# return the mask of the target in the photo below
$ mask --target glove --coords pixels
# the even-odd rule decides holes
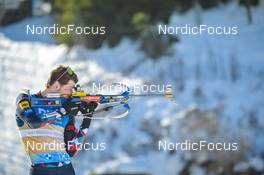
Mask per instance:
[[[91,120],[91,118],[93,115],[91,113],[93,112],[94,112],[98,105],[98,103],[92,101],[88,103],[86,102],[82,102],[80,110],[83,114],[85,114],[90,113],[90,114],[88,114],[88,117],[90,118],[84,118],[82,123],[81,125],[81,129],[85,129],[89,128]]]
[[[66,114],[71,116],[75,116],[77,115],[79,110],[79,106],[77,104],[70,101],[66,101],[62,106],[62,108],[66,111],[62,112],[64,116]]]
[[[94,112],[98,105],[98,103],[92,101],[88,103],[83,101],[82,102],[80,106],[80,111],[84,114],[90,113]]]

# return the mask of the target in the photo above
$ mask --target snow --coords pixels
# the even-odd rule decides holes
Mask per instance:
[[[234,168],[236,172],[244,172],[250,168],[251,167],[257,171],[259,172],[263,172],[264,168],[264,163],[262,158],[258,157],[253,157],[247,162],[239,162]]]
[[[250,163],[250,164],[255,170],[259,171],[263,171],[264,169],[264,163],[262,159],[258,157],[253,157],[255,158],[251,158]]]
[[[131,111],[128,117],[117,120],[111,119],[107,120],[93,121],[88,133],[87,141],[106,142],[106,150],[94,151],[80,151],[72,161],[78,175],[85,175],[92,172],[100,173],[111,172],[139,172],[153,174],[179,174],[190,161],[192,162],[189,168],[190,174],[204,175],[210,172],[200,165],[207,161],[221,160],[225,164],[235,163],[234,170],[238,172],[245,172],[250,167],[262,172],[264,168],[262,155],[264,151],[263,147],[264,141],[263,131],[264,125],[263,114],[264,76],[263,47],[264,36],[262,32],[264,28],[263,18],[264,12],[264,3],[253,10],[253,24],[247,24],[245,9],[233,3],[229,5],[211,9],[203,12],[201,16],[202,23],[209,25],[222,25],[227,26],[238,25],[240,34],[236,36],[216,36],[206,35],[196,36],[180,35],[180,42],[172,45],[173,55],[166,55],[155,61],[147,58],[142,52],[138,51],[139,43],[125,38],[114,49],[104,45],[95,51],[78,45],[70,49],[64,45],[56,45],[51,36],[36,37],[32,36],[26,36],[23,29],[26,24],[40,24],[52,23],[52,19],[48,17],[34,17],[0,29],[0,50],[1,70],[0,78],[4,80],[0,87],[1,100],[0,114],[3,120],[0,124],[2,128],[0,151],[0,164],[0,174],[28,174],[29,164],[20,142],[14,119],[15,98],[21,88],[29,88],[36,92],[44,88],[49,71],[59,64],[70,65],[78,74],[84,89],[90,90],[91,82],[103,83],[122,82],[128,85],[148,83],[153,82],[157,84],[163,83],[172,85],[176,101],[171,101],[159,98],[136,98],[130,101]],[[230,153],[174,151],[176,152],[162,151],[157,150],[158,140],[165,140],[173,142],[182,141],[187,139],[228,142],[235,141],[239,143],[240,147],[239,151]],[[170,25],[195,24],[196,20],[194,9],[182,15],[175,13],[170,19]],[[232,57],[236,61],[239,71],[238,79],[234,82],[230,74]],[[132,69],[133,65],[141,62],[138,66]],[[219,170],[213,170],[216,175]]]

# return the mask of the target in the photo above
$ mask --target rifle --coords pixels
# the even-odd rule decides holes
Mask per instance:
[[[114,95],[104,94],[105,95],[99,94],[91,95],[83,90],[82,90],[78,84],[75,88],[75,90],[73,94],[72,94],[70,98],[71,102],[73,102],[77,104],[81,104],[82,101],[90,103],[91,101],[95,102],[99,104],[97,108],[94,112],[90,113],[80,114],[81,115],[85,118],[92,118],[88,116],[91,114],[99,114],[99,113],[111,111],[115,109],[123,109],[123,113],[110,117],[116,119],[125,117],[129,114],[130,108],[129,103],[128,103],[130,98],[135,97],[163,97],[167,99],[171,99],[172,101],[173,96],[172,89],[171,87],[167,87],[164,93],[143,93],[139,94],[131,93],[130,88],[123,84],[119,83],[114,83],[120,85],[124,87],[125,89],[122,93]],[[44,98],[39,98],[33,97],[30,99],[31,105],[32,108],[36,107],[40,108],[43,107],[58,110],[63,114],[65,113],[65,109],[62,108],[62,105],[65,100],[66,99],[61,97],[57,94],[49,94],[48,97]],[[105,117],[97,117],[93,116],[92,119],[105,119]]]

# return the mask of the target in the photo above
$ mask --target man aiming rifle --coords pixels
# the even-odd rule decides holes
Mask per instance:
[[[16,112],[16,120],[22,142],[24,145],[26,152],[30,159],[31,165],[30,175],[53,175],[57,174],[64,175],[75,175],[74,169],[71,163],[71,158],[75,153],[83,142],[90,124],[93,113],[97,106],[97,102],[90,102],[80,101],[80,103],[71,102],[71,96],[76,83],[78,82],[78,78],[75,72],[69,67],[63,66],[59,66],[52,71],[49,78],[45,89],[36,94],[22,93],[17,97],[16,103],[17,107]],[[56,93],[59,97],[63,97],[61,101],[57,102],[53,105],[54,101],[44,100],[43,103],[47,104],[47,107],[31,107],[31,98],[45,98]],[[89,117],[83,118],[80,128],[76,128],[74,124],[74,117],[79,112],[89,114]],[[48,145],[50,144],[61,145],[52,149]],[[61,103],[59,108],[64,110],[58,110],[58,109],[56,103]]]

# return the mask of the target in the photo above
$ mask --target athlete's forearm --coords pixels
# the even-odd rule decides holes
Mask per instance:
[[[66,128],[65,131],[64,135],[66,146],[67,144],[66,149],[68,153],[71,157],[78,151],[81,145],[82,144],[84,143],[86,135],[87,135],[88,129],[90,125],[91,119],[87,118],[85,118],[82,123],[80,128],[79,131],[76,129],[73,123],[69,123]]]

